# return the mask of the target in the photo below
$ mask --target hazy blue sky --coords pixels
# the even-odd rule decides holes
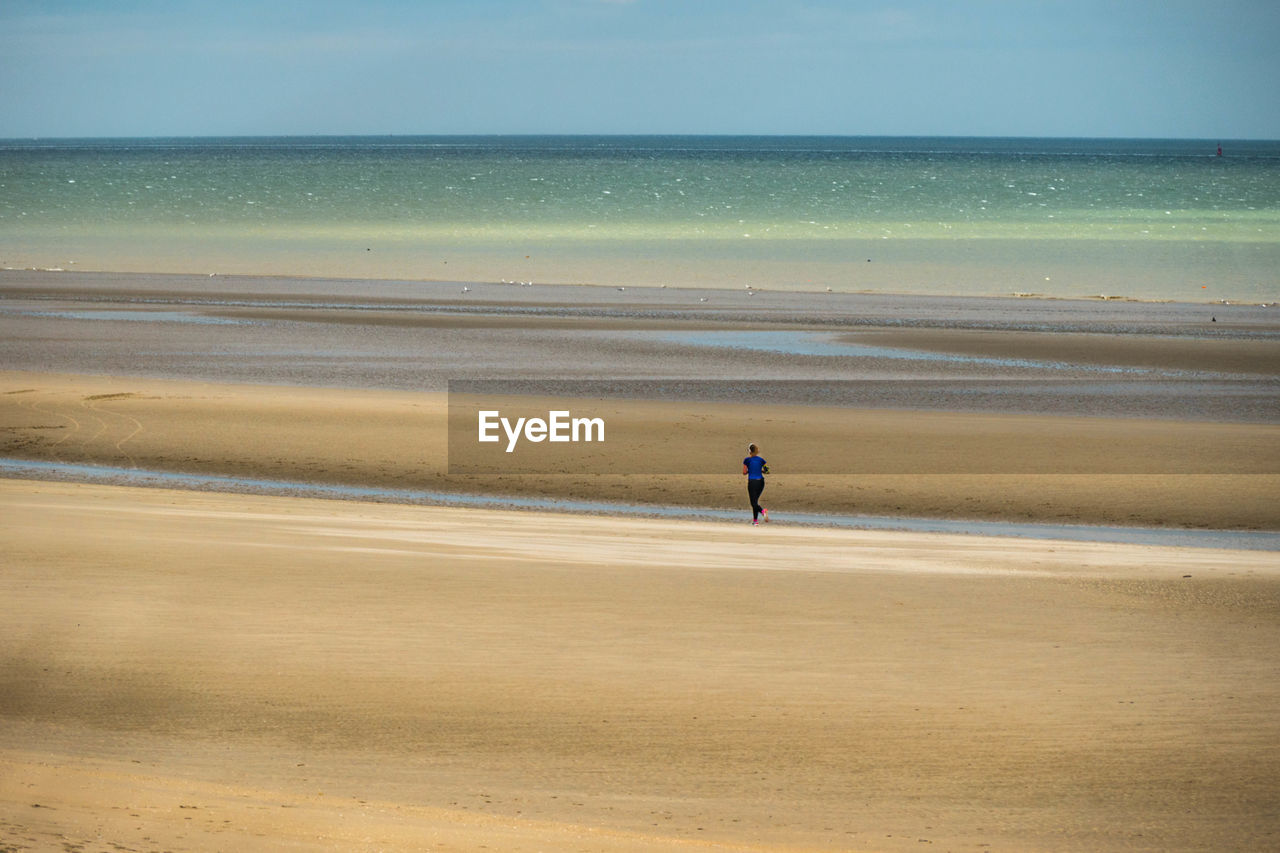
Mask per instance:
[[[398,133],[695,133],[1096,136],[1280,138],[1280,3],[1275,0],[849,0],[311,0],[0,0],[0,137]]]

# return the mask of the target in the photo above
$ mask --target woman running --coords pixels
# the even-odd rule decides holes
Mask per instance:
[[[759,504],[759,498],[765,486],[764,474],[767,470],[766,460],[760,456],[757,444],[749,444],[749,455],[743,461],[743,473],[748,479],[748,494],[753,513],[753,525],[758,525],[761,517],[768,523],[768,511]]]

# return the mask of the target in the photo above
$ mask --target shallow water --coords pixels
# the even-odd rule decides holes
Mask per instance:
[[[794,355],[896,360],[940,364],[955,364],[993,367],[1107,373],[1135,373],[1152,372],[1133,368],[1078,365],[1064,362],[1011,358],[975,356],[854,343],[844,340],[839,333],[799,331],[665,331],[661,332],[633,332],[630,336],[683,345],[718,348],[740,349]],[[1161,371],[1165,375],[1170,375],[1170,371]]]
[[[420,505],[547,511],[570,513],[747,523],[743,511],[488,495],[307,483],[39,461],[0,459],[0,476],[19,479],[35,479],[205,491],[276,495]],[[953,534],[1148,545],[1280,551],[1280,531],[1228,531],[1023,523],[970,520],[774,512],[775,524],[851,529]]]

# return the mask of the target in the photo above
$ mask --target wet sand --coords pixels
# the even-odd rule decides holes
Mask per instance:
[[[809,530],[431,508],[0,481],[7,544],[0,587],[10,613],[1,627],[0,831],[16,849],[103,845],[139,849],[661,849],[1020,850],[1268,849],[1278,837],[1280,582],[1273,554],[905,534]]]
[[[754,402],[885,409],[1007,412],[1267,423],[1280,423],[1280,308],[1242,305],[727,291],[287,279],[0,272],[0,367],[11,370],[345,388],[444,392],[450,381],[507,378],[531,384],[550,379],[633,383],[624,397],[706,401],[705,388],[684,392],[671,381],[773,382]]]
[[[482,458],[473,470],[508,473],[454,474],[463,460],[449,451],[445,394],[276,387],[13,372],[0,374],[0,453],[16,458],[311,483],[669,505],[740,508],[746,506],[738,456],[715,462],[714,448],[737,446],[744,422],[774,461],[765,502],[782,519],[788,511],[1232,529],[1280,529],[1280,441],[1273,425],[982,413],[930,412],[616,400],[593,404],[612,426],[607,443],[544,460],[542,469],[524,474],[499,451],[489,468]],[[536,411],[575,404],[562,398],[528,398],[525,403]],[[454,428],[469,439],[474,431],[470,421]]]

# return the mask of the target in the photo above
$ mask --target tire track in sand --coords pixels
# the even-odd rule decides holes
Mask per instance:
[[[137,468],[136,460],[129,452],[124,449],[124,445],[138,436],[144,429],[142,422],[130,415],[109,409],[101,409],[100,404],[121,400],[131,399],[137,396],[134,392],[123,392],[119,393],[93,395],[85,398],[82,405],[95,412],[109,415],[124,420],[131,430],[114,444],[115,450],[127,460],[130,468]]]
[[[83,426],[75,417],[62,411],[47,408],[43,405],[43,401],[32,400],[29,407],[34,412],[44,415],[62,419],[71,423],[71,430],[47,447],[57,462],[66,462],[57,448],[58,448],[82,430]],[[57,392],[48,392],[50,397]]]
[[[80,444],[82,451],[86,457],[90,455],[89,446],[107,431],[108,425],[106,421],[99,417],[95,407],[89,404],[93,397],[83,399],[80,403],[80,406],[89,412],[89,417],[98,423],[98,430],[91,436],[82,440]]]

